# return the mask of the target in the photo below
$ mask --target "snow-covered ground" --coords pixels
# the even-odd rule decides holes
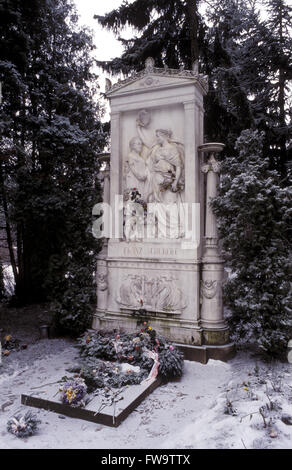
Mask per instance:
[[[18,411],[25,412],[28,408],[20,404],[20,394],[28,392],[34,387],[50,383],[63,368],[64,364],[70,366],[77,354],[72,342],[64,339],[41,340],[29,345],[26,350],[11,353],[9,357],[3,359],[4,364],[0,368],[0,449],[30,448],[34,449],[81,448],[133,449],[210,448],[292,448],[292,425],[284,424],[281,419],[286,414],[290,415],[292,424],[292,365],[280,363],[267,364],[242,351],[229,363],[210,360],[207,365],[186,361],[184,376],[180,381],[169,383],[157,389],[117,428],[112,428],[66,417],[48,411],[32,409],[42,421],[37,435],[24,440],[19,439],[6,432],[6,421]],[[39,391],[45,395],[45,386]]]

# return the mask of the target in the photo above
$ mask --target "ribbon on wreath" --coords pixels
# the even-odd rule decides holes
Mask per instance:
[[[158,353],[154,351],[147,350],[146,353],[146,355],[150,358],[154,360],[154,363],[147,378],[142,381],[141,383],[142,385],[153,379],[157,378],[159,366]]]

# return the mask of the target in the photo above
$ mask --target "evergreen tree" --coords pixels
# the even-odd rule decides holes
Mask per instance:
[[[206,132],[209,139],[222,141],[226,143],[226,154],[234,153],[235,142],[243,129],[260,126],[260,119],[264,119],[262,97],[261,93],[266,87],[266,77],[265,62],[263,58],[264,46],[260,45],[259,33],[260,23],[259,14],[253,9],[248,7],[245,0],[213,0],[207,12],[207,16],[211,26],[207,32],[208,45],[204,52],[205,62],[204,69],[210,80],[210,91],[206,98]],[[216,120],[212,117],[217,116]]]
[[[2,82],[3,100],[0,110],[1,116],[1,173],[3,193],[6,203],[6,226],[10,232],[11,244],[17,244],[17,256],[13,262],[14,250],[11,250],[12,261],[15,265],[16,293],[20,302],[30,302],[54,299],[54,310],[59,324],[72,331],[79,332],[86,326],[95,303],[94,283],[95,257],[98,247],[91,234],[91,211],[94,204],[100,200],[99,189],[96,181],[97,167],[97,153],[102,150],[105,138],[100,120],[101,110],[94,97],[97,89],[97,77],[92,72],[93,60],[90,53],[94,48],[89,32],[77,26],[78,19],[71,0],[34,0],[29,2],[1,0],[1,37],[6,42],[0,64],[0,78]]]
[[[127,74],[133,70],[141,70],[147,57],[152,56],[155,60],[158,67],[165,65],[171,68],[178,68],[182,66],[191,69],[194,62],[199,59],[200,43],[203,39],[204,29],[202,21],[198,11],[199,0],[136,0],[132,3],[124,2],[119,8],[110,12],[104,16],[95,16],[102,26],[114,31],[126,49],[122,56],[111,61],[100,63],[105,69],[114,73],[122,72]],[[127,40],[120,37],[120,31],[126,26],[130,26],[138,31],[139,35]]]
[[[239,156],[226,158],[223,164],[221,183],[219,194],[212,204],[219,221],[219,232],[224,249],[229,255],[229,265],[234,273],[225,284],[225,302],[232,310],[230,325],[240,338],[256,339],[260,348],[270,354],[276,356],[286,351],[288,341],[292,336],[291,273],[291,224],[292,218],[291,197],[292,193],[291,188],[282,188],[280,182],[281,177],[277,171],[269,169],[269,157],[263,154],[263,133],[246,129],[237,140],[236,148]]]
[[[245,0],[213,0],[208,13],[208,18],[212,25],[208,32],[208,47],[206,53],[206,72],[210,77],[211,92],[207,98],[207,134],[224,141],[224,134],[228,145],[226,149],[228,153],[233,151],[235,140],[243,129],[253,127],[264,131],[264,151],[269,154],[271,166],[281,171],[282,175],[286,173],[286,168],[289,157],[287,149],[292,136],[291,120],[289,118],[289,107],[287,102],[289,94],[288,82],[291,78],[292,64],[292,44],[289,32],[289,24],[291,25],[291,8],[285,5],[284,0],[269,0],[267,12],[271,16],[267,19],[261,19],[254,3],[248,6]],[[212,115],[216,104],[219,125],[212,120]]]
[[[270,83],[270,87],[268,113],[269,117],[267,134],[273,155],[282,174],[285,173],[286,165],[292,162],[292,148],[288,149],[292,138],[292,121],[287,96],[291,97],[292,77],[292,38],[291,34],[292,24],[292,6],[289,6],[287,0],[266,0],[265,4],[269,16],[265,23],[266,27],[266,43],[267,47],[266,56],[270,69],[269,79]],[[292,105],[290,100],[290,106]]]
[[[115,74],[121,72],[127,74],[134,70],[142,70],[145,59],[149,56],[153,56],[158,67],[165,65],[175,68],[182,66],[190,69],[194,61],[199,59],[201,71],[209,76],[210,91],[206,98],[205,132],[208,140],[223,141],[227,144],[225,154],[234,152],[235,142],[242,130],[253,127],[265,131],[264,144],[265,151],[269,153],[271,165],[285,174],[289,156],[288,149],[292,134],[292,127],[287,100],[289,93],[288,83],[291,78],[292,65],[291,22],[291,8],[286,4],[286,0],[267,0],[268,19],[262,19],[256,2],[248,2],[244,0],[208,0],[207,4],[206,17],[208,25],[198,12],[199,2],[175,0],[165,2],[156,0],[151,1],[136,0],[132,3],[124,2],[121,6],[102,17],[97,16],[99,23],[119,35],[122,28],[129,25],[137,31],[137,35],[129,40],[120,39],[126,50],[120,57],[100,65]]]

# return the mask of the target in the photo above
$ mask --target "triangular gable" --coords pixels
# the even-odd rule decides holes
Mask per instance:
[[[114,96],[121,95],[133,92],[149,90],[157,88],[165,88],[175,86],[185,85],[191,83],[196,83],[200,86],[206,94],[208,90],[208,82],[207,77],[201,74],[196,70],[173,69],[166,68],[162,69],[154,67],[154,60],[150,58],[146,60],[144,71],[133,74],[133,75],[123,80],[120,80],[115,84],[109,87],[106,91],[106,95],[110,98]]]

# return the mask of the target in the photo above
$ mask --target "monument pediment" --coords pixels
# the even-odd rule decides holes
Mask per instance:
[[[144,70],[137,72],[124,80],[120,80],[116,83],[107,87],[106,94],[109,99],[117,95],[141,91],[152,90],[156,88],[165,88],[175,86],[186,85],[191,82],[196,83],[201,87],[204,94],[208,93],[208,78],[202,74],[199,74],[196,65],[193,70],[186,70],[182,68],[178,69],[171,69],[167,67],[163,68],[158,68],[154,67],[154,61],[151,57],[146,60]]]

